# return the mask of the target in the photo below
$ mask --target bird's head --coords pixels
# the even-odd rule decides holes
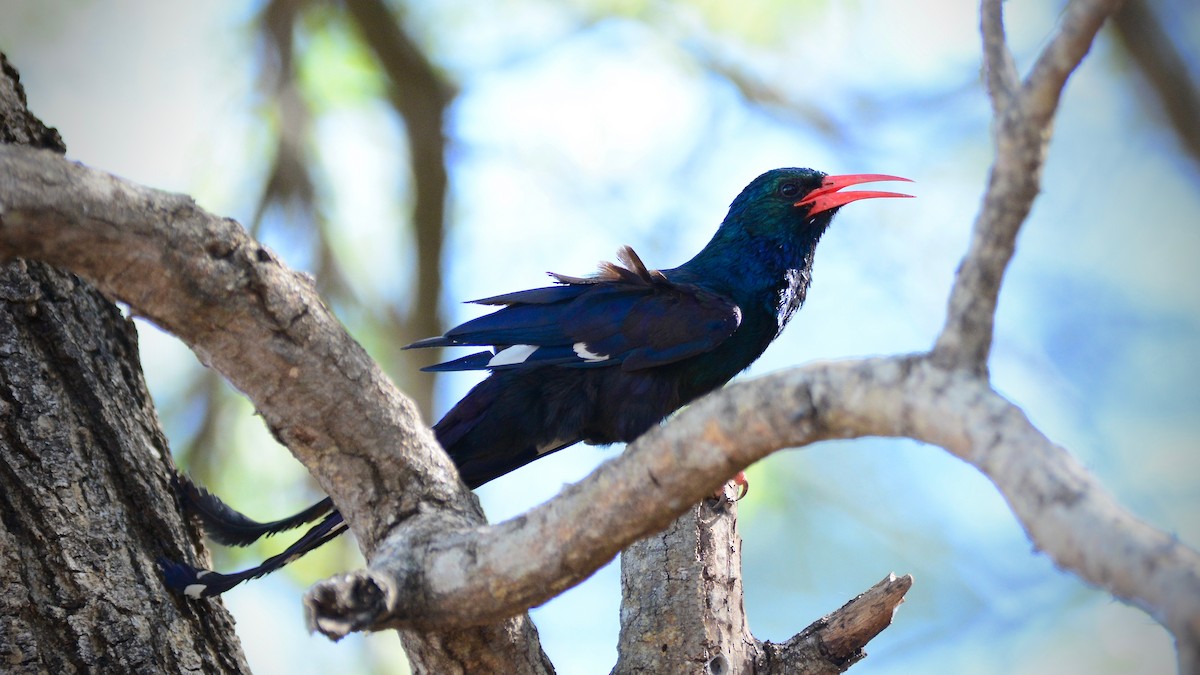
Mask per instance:
[[[782,168],[769,171],[755,178],[732,202],[728,214],[708,244],[692,259],[679,268],[684,274],[731,292],[766,288],[775,289],[795,287],[785,305],[793,310],[807,287],[815,246],[839,208],[853,201],[883,197],[910,197],[905,194],[875,191],[840,192],[845,187],[875,181],[905,181],[909,179],[879,174],[830,175],[808,168]],[[780,316],[791,315],[789,310]]]
[[[805,168],[781,168],[769,171],[759,176],[746,187],[731,204],[727,221],[734,221],[751,237],[817,238],[828,226],[832,217],[840,207],[857,200],[886,197],[912,197],[901,193],[875,191],[860,191],[840,192],[843,188],[864,183],[882,181],[909,181],[900,177],[878,174],[829,175],[822,172]]]

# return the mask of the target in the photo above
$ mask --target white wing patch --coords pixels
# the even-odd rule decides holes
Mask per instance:
[[[590,351],[585,342],[578,342],[573,344],[573,349],[576,355],[584,361],[593,362],[603,361],[608,359],[609,355],[598,354]]]
[[[515,345],[506,348],[496,353],[488,362],[487,367],[493,367],[507,365],[512,365],[522,363],[539,348],[534,345]]]

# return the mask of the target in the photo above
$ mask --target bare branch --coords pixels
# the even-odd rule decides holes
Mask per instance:
[[[1021,93],[1021,104],[1024,114],[1032,124],[1040,126],[1048,125],[1058,105],[1062,90],[1070,74],[1076,69],[1088,52],[1095,36],[1104,22],[1121,4],[1122,0],[1072,0],[1068,5],[1061,20],[1058,30],[1041,53],[1024,82]]]
[[[685,512],[665,530],[630,545],[620,553],[623,596],[618,661],[611,674],[658,672],[685,673],[786,673],[790,675],[820,675],[843,672],[865,656],[865,645],[891,623],[894,611],[913,582],[910,576],[887,578],[834,613],[819,619],[782,645],[756,640],[750,631],[743,604],[740,539],[736,532],[737,514],[736,490],[727,490],[718,498],[709,498]]]
[[[618,660],[611,675],[657,672],[752,673],[758,651],[744,611],[740,538],[737,533],[737,494],[732,490],[715,499],[711,496],[686,511],[665,530],[638,541],[622,551],[620,559],[622,596],[620,637],[617,646]]]
[[[1200,639],[1200,556],[1177,540],[1142,523],[1122,508],[1072,457],[1037,431],[1019,410],[974,376],[942,369],[922,357],[890,358],[813,365],[725,388],[686,409],[672,423],[645,434],[622,455],[602,465],[591,476],[524,515],[493,527],[449,536],[420,566],[437,573],[427,579],[436,601],[415,607],[408,586],[403,594],[378,564],[367,574],[386,592],[374,614],[400,622],[416,621],[417,614],[474,602],[479,612],[497,610],[480,606],[478,598],[503,598],[521,607],[537,604],[587,576],[623,546],[657,529],[722,483],[724,477],[775,450],[835,437],[904,436],[940,445],[986,473],[1005,496],[1036,546],[1065,568],[1150,612],[1184,643]],[[399,557],[415,555],[398,541],[390,550]],[[642,506],[634,516],[626,506],[635,501]]]
[[[284,267],[271,252],[247,236],[239,224],[204,213],[188,198],[150,189],[41,153],[6,147],[2,152],[4,255],[39,258],[75,270],[189,344],[206,364],[217,370],[251,398],[273,432],[308,466],[356,526],[356,534],[371,545],[388,526],[365,515],[372,509],[347,490],[351,483],[376,483],[379,491],[402,490],[413,498],[401,513],[413,512],[424,499],[451,505],[469,522],[483,522],[468,492],[454,481],[454,467],[416,417],[414,409],[321,303],[309,279]],[[408,469],[376,475],[363,462],[345,462],[346,455],[365,458],[368,453],[404,464]]]
[[[1040,189],[1040,177],[1051,130],[1052,119],[1065,81],[1087,52],[1104,19],[1119,5],[1119,0],[1071,0],[1059,30],[1044,49],[1032,71],[1012,100],[996,108],[995,135],[996,154],[983,204],[973,226],[972,239],[952,289],[946,322],[932,352],[939,365],[985,374],[993,335],[996,304],[1005,271],[1015,249],[1016,237]],[[988,84],[993,97],[1008,90],[1009,80],[999,3],[995,0],[982,0],[984,47],[988,67]]]
[[[1003,20],[1002,0],[984,0],[981,4],[981,33],[983,37],[983,69],[993,110],[998,115],[1009,105],[1013,92],[1018,88],[1018,78],[1013,57],[1007,45]]]
[[[782,644],[761,643],[759,659],[755,671],[769,675],[801,673],[816,675],[841,673],[866,656],[864,646],[890,624],[895,611],[914,582],[910,574],[900,577],[890,574],[881,581],[834,612],[813,623],[803,631]]]

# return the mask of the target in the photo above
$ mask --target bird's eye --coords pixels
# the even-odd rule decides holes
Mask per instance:
[[[778,189],[779,194],[783,197],[788,198],[793,198],[799,195],[800,189],[798,185],[794,183],[789,182],[781,185]]]

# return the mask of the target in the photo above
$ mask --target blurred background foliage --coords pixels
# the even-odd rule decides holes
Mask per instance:
[[[821,247],[809,304],[749,375],[809,361],[926,349],[941,323],[948,286],[965,244],[990,161],[988,106],[980,83],[976,6],[963,1],[695,0],[530,0],[177,2],[8,0],[0,8],[0,46],[21,71],[33,111],[61,130],[74,159],[157,187],[192,194],[208,210],[239,219],[292,267],[312,273],[332,310],[433,421],[478,378],[421,374],[434,355],[398,349],[480,312],[458,301],[546,283],[543,270],[583,274],[628,242],[654,267],[674,267],[704,244],[737,191],[755,175],[776,166],[806,165],[832,172],[888,172],[917,179],[913,202],[856,205],[840,215]],[[1200,540],[1200,110],[1200,7],[1188,0],[1132,0],[1103,35],[1068,87],[1039,198],[1002,292],[992,370],[996,382],[1045,432],[1077,454],[1135,513],[1196,547]],[[910,442],[866,439],[777,454],[749,471],[753,490],[741,507],[748,612],[757,637],[780,641],[892,571],[917,577],[896,624],[873,642],[860,673],[1162,673],[1174,669],[1170,639],[1150,618],[1056,570],[1028,541],[991,483],[942,451]],[[248,403],[172,338],[141,322],[144,367],[179,464],[243,511],[266,519],[292,512],[320,497],[304,469],[270,438]],[[298,599],[307,583],[361,563],[355,548],[344,539],[280,573],[227,594],[252,666],[258,673],[407,672],[395,635],[353,636],[337,646],[305,632]],[[606,673],[615,659],[620,583],[613,565],[533,613],[550,655],[563,673]],[[479,490],[492,521],[512,516],[553,495],[619,449],[578,447],[548,458]],[[1010,41],[1019,65],[1027,66],[1054,24],[1062,2],[1007,1]],[[273,540],[245,551],[214,550],[219,569],[248,567],[285,544]]]

